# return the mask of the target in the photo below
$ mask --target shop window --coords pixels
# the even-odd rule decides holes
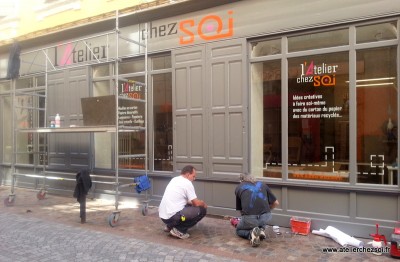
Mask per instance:
[[[153,109],[154,131],[154,169],[161,171],[172,171],[173,151],[173,145],[172,140],[173,135],[172,122],[172,73],[164,73],[162,74],[156,74],[152,76],[153,92]]]
[[[281,61],[269,61],[267,62],[254,63],[251,68],[252,74],[251,110],[252,114],[251,125],[252,149],[252,173],[256,176],[275,177],[282,178],[281,145],[281,137],[282,133],[281,126]]]
[[[384,47],[357,51],[357,78],[356,82],[357,98],[357,182],[362,183],[387,184],[397,184],[397,150],[398,146],[397,131],[398,108],[397,99],[398,95],[396,74],[397,70],[396,59],[397,47]]]
[[[159,171],[172,171],[173,152],[172,145],[172,84],[171,59],[170,55],[158,55],[150,58],[152,71],[151,81],[153,98],[148,101],[148,106],[153,106],[153,126],[153,143],[148,143],[153,146],[153,156],[154,170]],[[143,58],[137,58],[130,60],[119,63],[119,74],[124,74],[124,80],[119,81],[118,91],[120,95],[140,99],[145,99],[144,73],[139,76],[130,76],[128,74],[143,73],[145,62]],[[145,122],[145,104],[136,102],[120,101],[120,105],[119,112],[121,125],[139,125],[144,126]],[[145,136],[144,132],[137,132],[133,133],[127,132],[119,135],[119,155],[128,155],[145,154]],[[99,168],[111,168],[112,144],[112,137],[107,134],[94,133],[95,151],[95,166]],[[113,94],[114,82],[111,78],[104,78],[108,73],[108,65],[93,67],[93,73],[98,77],[93,79],[93,95],[97,96]],[[133,159],[129,157],[125,158],[121,157],[119,160],[119,167],[125,169],[145,169],[145,157],[140,157]],[[146,127],[150,127],[148,123]],[[149,132],[148,136],[151,137]]]
[[[145,104],[126,100],[119,100],[119,125],[130,126],[144,126],[145,117]],[[94,133],[95,153],[95,166],[98,168],[111,168],[112,162],[112,138],[109,134],[99,133]],[[119,155],[126,155],[145,154],[145,137],[144,132],[123,132],[119,134]],[[145,99],[145,92],[143,83],[145,80],[143,75],[139,77],[126,77],[124,81],[119,81],[118,91],[120,96],[123,96],[140,99]],[[119,168],[128,169],[144,169],[144,157],[135,158],[127,157],[119,157]],[[111,94],[110,81],[93,81],[93,92],[94,96],[102,96]]]
[[[143,59],[135,59],[127,61],[126,61],[119,63],[119,74],[126,74],[133,73],[144,72],[145,70],[145,60]]]
[[[323,32],[309,34],[297,36],[289,37],[288,40],[288,48],[289,52],[294,52],[308,50],[312,50],[316,49],[333,47],[337,46],[348,45],[349,43],[349,33],[348,29],[341,29],[339,30],[335,30]]]
[[[287,149],[288,159],[289,179],[305,179],[342,182],[349,182],[348,164],[349,160],[349,87],[347,82],[349,77],[348,66],[348,52],[328,54],[294,58],[289,59],[288,68],[288,151]]]
[[[110,74],[110,65],[108,64],[104,64],[106,65],[95,66],[92,68],[93,72],[93,78],[99,77],[103,77],[111,75]]]
[[[387,23],[383,23],[371,25],[357,27],[356,30],[356,39],[357,43],[361,43],[374,42],[386,40],[397,39],[397,26],[396,22],[389,22]]]
[[[168,69],[172,67],[171,64],[171,56],[167,55],[161,55],[163,56],[152,57],[151,62],[152,60],[152,70],[155,70]]]
[[[119,125],[127,126],[144,127],[147,120],[145,117],[145,103],[126,100],[120,100],[118,111],[119,115]],[[119,138],[119,156],[130,155],[145,154],[146,139],[145,141],[145,132],[132,132],[120,133]],[[120,81],[118,89],[119,95],[137,99],[146,99],[145,94],[145,87],[144,85],[145,79],[143,75],[138,77],[127,77],[125,81]],[[135,158],[129,157],[120,157],[119,162],[119,167],[126,169],[145,169],[145,157],[139,157]]]
[[[25,89],[24,94],[20,93],[16,93],[14,104],[15,111],[10,113],[10,125],[15,124],[15,128],[22,129],[32,128],[36,126],[49,126],[50,123],[45,123],[45,114],[43,110],[38,110],[38,108],[45,108],[45,102],[44,84],[45,76],[35,76],[37,77],[20,78],[16,80],[16,89]],[[15,163],[20,164],[33,164],[36,160],[38,164],[44,164],[47,148],[46,141],[43,134],[30,133],[24,132],[15,132],[15,149],[16,153]],[[42,152],[39,154],[35,154],[35,152]],[[39,157],[35,160],[35,155]],[[43,87],[43,91],[39,89]],[[29,90],[31,87],[32,91]]]
[[[7,81],[3,82],[0,82],[0,93],[7,93],[11,91],[11,81]]]
[[[21,89],[43,87],[44,89],[45,85],[45,77],[43,76],[39,76],[35,77],[21,78],[16,79],[16,89]]]
[[[269,55],[281,54],[281,39],[273,39],[275,40],[260,41],[252,42],[250,46],[251,48],[251,56],[254,57],[268,56]]]

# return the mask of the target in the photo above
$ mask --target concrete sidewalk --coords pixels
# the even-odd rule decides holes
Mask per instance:
[[[109,227],[108,218],[115,209],[113,201],[95,199],[87,201],[87,223],[81,225],[79,215],[79,203],[72,197],[49,194],[41,201],[36,198],[37,190],[15,188],[16,199],[12,206],[6,207],[4,204],[0,205],[0,214],[10,214],[10,219],[16,216],[21,219],[47,221],[53,225],[54,223],[92,232],[100,232],[128,239],[135,239],[148,243],[182,249],[188,252],[194,251],[220,258],[244,261],[264,261],[268,260],[281,261],[392,261],[388,253],[378,256],[368,253],[325,253],[321,250],[326,247],[341,247],[331,239],[311,234],[307,236],[287,234],[290,230],[286,228],[281,228],[282,235],[275,235],[272,230],[269,230],[267,239],[263,241],[259,247],[255,248],[250,246],[249,241],[237,237],[228,219],[209,216],[205,218],[196,226],[189,230],[190,238],[185,240],[177,239],[162,231],[164,225],[158,217],[158,209],[150,205],[146,217],[141,214],[141,207],[131,206],[127,203],[121,203],[118,209],[122,212],[116,227]],[[10,192],[10,188],[6,186],[0,186],[0,194],[3,202]],[[187,260],[175,258],[171,261],[185,261]],[[101,241],[101,238],[94,238],[89,241]],[[122,252],[135,252],[133,246],[131,250],[126,250]],[[160,261],[160,257],[154,257],[154,260]],[[145,261],[153,261],[148,256]],[[371,240],[364,240],[365,243]],[[151,254],[152,250],[148,249]]]

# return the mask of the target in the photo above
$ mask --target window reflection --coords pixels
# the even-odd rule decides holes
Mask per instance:
[[[337,46],[348,45],[349,41],[349,35],[347,27],[346,29],[335,30],[331,31],[315,33],[291,37],[288,38],[288,48],[289,52],[293,52],[307,50],[332,47]]]
[[[100,77],[109,76],[110,72],[109,71],[110,66],[109,64],[105,64],[105,65],[94,66],[93,69],[93,77]]]
[[[172,171],[173,149],[172,136],[173,138],[172,127],[172,73],[161,74],[153,75],[153,94],[154,126],[154,170]]]
[[[397,184],[397,124],[398,114],[396,75],[397,68],[396,63],[396,47],[386,47],[359,51],[357,53],[357,79],[356,83],[357,97],[357,182],[362,183],[391,184]]]
[[[145,70],[145,63],[144,59],[133,59],[135,60],[125,61],[120,63],[119,66],[119,74],[126,74],[131,73],[144,72]]]
[[[275,40],[260,41],[251,43],[251,56],[253,57],[257,57],[271,55],[280,54],[281,52],[281,39],[273,39]]]
[[[171,56],[165,55],[161,56],[153,57],[152,60],[152,70],[156,70],[165,69],[171,68]]]
[[[7,93],[11,91],[11,81],[8,81],[4,82],[0,82],[0,93]]]
[[[364,26],[358,27],[356,29],[356,39],[357,43],[360,43],[373,42],[386,40],[395,39],[397,38],[397,27],[396,22],[392,22],[388,23],[384,23]]]
[[[252,65],[252,99],[251,103],[252,109],[252,135],[254,141],[263,141],[263,143],[253,143],[252,150],[252,158],[254,169],[253,174],[268,177],[282,177],[281,170],[282,170],[281,155],[281,96],[281,61],[269,61],[267,62],[256,63]]]
[[[44,110],[38,110],[45,108],[45,93],[42,88],[43,88],[44,76],[38,75],[39,76],[24,78],[20,78],[16,80],[16,89],[26,89],[23,93],[17,92],[14,98],[14,105],[9,104],[8,99],[4,100],[3,109],[7,111],[10,110],[9,106],[13,106],[16,110],[8,116],[3,115],[5,123],[10,123],[10,127],[14,121],[17,129],[27,129],[37,127],[45,127],[50,125],[50,122],[46,123]],[[15,162],[19,164],[47,164],[46,152],[47,150],[47,142],[44,135],[40,134],[23,132],[17,132],[15,135],[15,151],[19,153],[15,155]],[[5,129],[5,135],[8,136],[8,131]],[[27,90],[31,88],[31,92]],[[40,152],[40,154],[34,153],[36,152]],[[6,119],[12,119],[9,121]]]

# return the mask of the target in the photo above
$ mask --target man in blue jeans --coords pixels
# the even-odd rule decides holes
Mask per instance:
[[[197,198],[194,187],[192,183],[196,177],[196,169],[192,166],[188,165],[181,170],[181,174],[170,181],[166,188],[159,207],[159,216],[166,225],[164,231],[168,232],[173,236],[181,239],[185,239],[189,237],[187,230],[197,224],[206,214],[207,204],[203,201]]]
[[[260,240],[266,237],[265,232],[265,227],[267,226],[267,222],[272,218],[271,210],[279,205],[278,201],[266,184],[255,180],[254,177],[248,174],[241,174],[239,179],[241,183],[235,188],[236,202],[236,210],[240,210],[241,214],[240,220],[236,227],[236,234],[241,237],[250,240],[250,244],[254,247],[260,246]]]

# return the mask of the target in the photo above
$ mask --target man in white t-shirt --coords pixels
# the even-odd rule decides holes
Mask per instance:
[[[171,235],[181,239],[185,239],[189,237],[187,230],[197,224],[206,214],[207,204],[203,201],[197,198],[194,187],[192,183],[196,177],[196,169],[192,166],[188,165],[183,168],[180,175],[172,179],[167,186],[159,207],[159,216],[166,225],[164,231],[169,232]]]

